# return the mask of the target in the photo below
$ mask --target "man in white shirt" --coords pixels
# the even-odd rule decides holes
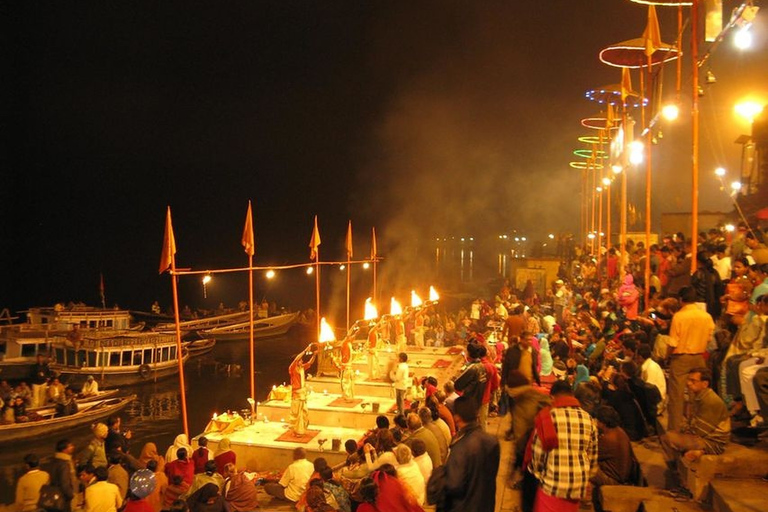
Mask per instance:
[[[657,387],[661,397],[659,404],[659,412],[661,412],[666,404],[667,390],[667,385],[665,376],[663,371],[659,364],[651,358],[651,349],[649,345],[645,344],[639,344],[637,351],[637,357],[640,364],[640,371],[642,380]]]
[[[92,375],[88,375],[86,382],[83,384],[79,397],[89,397],[98,395],[99,391],[98,383],[97,382]]]
[[[103,467],[95,468],[94,473],[97,481],[85,488],[85,512],[116,512],[122,506],[123,502],[118,486],[114,484],[107,482],[108,475],[107,468]]]
[[[408,357],[405,352],[401,352],[398,357],[399,363],[397,367],[390,372],[390,378],[393,382],[396,393],[397,410],[396,414],[404,414],[404,402],[406,393],[411,383],[409,373],[409,368],[407,363]]]
[[[17,481],[15,507],[9,508],[18,512],[35,512],[38,508],[38,501],[40,497],[40,490],[43,485],[48,484],[50,480],[50,475],[46,472],[39,469],[39,458],[34,454],[30,453],[24,457],[24,461],[27,467],[27,472]]]
[[[729,281],[731,277],[731,257],[726,255],[727,247],[724,243],[717,246],[715,255],[711,256],[712,261],[715,269],[719,274],[721,281]]]
[[[314,471],[314,465],[306,459],[306,452],[304,448],[299,447],[294,449],[293,456],[294,461],[285,470],[282,477],[279,482],[269,482],[264,485],[265,492],[270,495],[279,499],[296,503],[305,491],[310,478]]]

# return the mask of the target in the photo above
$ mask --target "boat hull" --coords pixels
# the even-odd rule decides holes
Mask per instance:
[[[132,395],[128,397],[109,399],[87,410],[82,410],[74,415],[58,418],[0,426],[0,446],[4,446],[31,441],[37,442],[41,439],[50,437],[64,431],[68,432],[75,428],[91,424],[101,419],[116,413],[128,406],[136,397]]]
[[[284,335],[295,325],[298,318],[298,313],[278,316],[254,321],[254,339],[261,339],[272,338]],[[250,338],[250,326],[248,322],[225,327],[209,329],[201,332],[207,337],[213,338],[220,342],[223,341],[229,341],[246,340]]]
[[[108,388],[132,386],[164,379],[178,374],[179,368],[177,360],[155,365],[149,365],[149,372],[141,371],[140,368],[146,365],[119,367],[84,367],[76,368],[51,365],[51,369],[61,374],[63,381],[76,388],[81,387],[89,375],[93,375],[102,389]],[[190,355],[184,354],[183,362],[187,361]]]

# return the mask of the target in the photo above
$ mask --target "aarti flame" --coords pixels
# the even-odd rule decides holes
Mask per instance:
[[[320,332],[319,341],[322,343],[329,342],[337,340],[336,339],[333,329],[326,321],[325,317],[322,317],[320,324]]]
[[[372,320],[378,318],[378,312],[376,306],[372,302],[372,298],[367,298],[365,302],[364,316],[364,320]]]
[[[415,308],[421,306],[423,303],[422,299],[418,296],[414,289],[411,292],[411,306]]]
[[[402,313],[402,308],[400,303],[393,297],[391,298],[390,315],[396,316],[394,315],[401,315]]]
[[[435,302],[439,300],[439,295],[435,289],[434,286],[430,286],[429,295],[429,300]]]

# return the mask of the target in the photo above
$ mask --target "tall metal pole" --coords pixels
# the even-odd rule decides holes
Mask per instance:
[[[652,162],[652,130],[645,123],[645,117],[644,115],[643,126],[647,130],[646,137],[646,186],[645,209],[645,257],[644,280],[644,308],[649,308],[650,290],[650,260],[651,256],[650,249],[651,219],[652,214],[651,209]],[[648,87],[651,92],[648,96],[652,96],[653,89],[652,78],[652,55],[648,55],[647,59],[648,79]],[[653,102],[650,102],[651,108],[651,116],[653,113]]]
[[[691,231],[691,273],[695,273],[697,266],[698,213],[699,161],[699,112],[698,41],[699,0],[692,0],[691,15],[691,55],[692,77],[692,208]]]
[[[249,254],[249,344],[250,366],[250,397],[256,400],[255,387],[255,355],[254,332],[254,300],[253,277],[253,256]]]
[[[627,225],[627,182],[628,164],[629,164],[627,151],[628,125],[627,105],[623,105],[622,116],[622,125],[624,133],[622,156],[621,188],[620,215],[620,252],[619,273],[623,276],[625,270]]]

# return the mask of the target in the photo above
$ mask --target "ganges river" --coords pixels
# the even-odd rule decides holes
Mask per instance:
[[[249,372],[249,344],[247,340],[219,342],[210,353],[188,360],[185,367],[187,405],[190,437],[201,433],[214,412],[248,409],[247,397],[250,393]],[[137,394],[137,400],[121,413],[124,429],[132,430],[131,453],[137,457],[144,443],[153,441],[162,454],[177,435],[183,432],[179,378],[175,376],[156,382],[123,388],[123,394]],[[266,340],[256,340],[256,376],[257,400],[265,400],[273,384],[280,384],[288,380],[287,369],[294,355],[306,346],[308,329],[302,326],[294,326],[285,336]],[[87,445],[91,436],[89,427],[85,426],[39,442],[32,441],[17,445],[12,449],[4,449],[0,455],[0,504],[13,503],[16,479],[24,472],[23,456],[28,453],[36,453],[45,462],[52,457],[57,438],[68,437],[76,444],[76,454]],[[235,364],[242,368],[238,373]]]

